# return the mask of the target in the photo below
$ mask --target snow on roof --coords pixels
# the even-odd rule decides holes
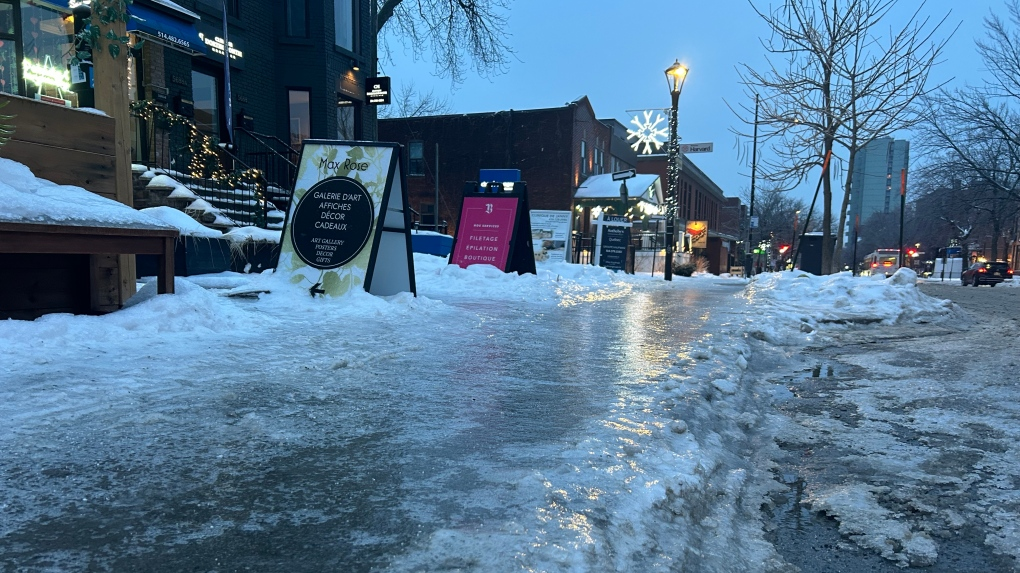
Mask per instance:
[[[172,228],[164,222],[121,203],[96,194],[77,186],[59,185],[47,180],[35,177],[29,167],[6,158],[0,158],[0,221],[20,223],[45,223],[71,225],[143,228]]]
[[[579,187],[575,195],[575,199],[611,199],[620,200],[621,181],[612,181],[612,174],[601,174],[588,177]],[[652,174],[638,174],[626,180],[629,199],[640,199],[652,204],[662,204],[662,191],[659,176]]]

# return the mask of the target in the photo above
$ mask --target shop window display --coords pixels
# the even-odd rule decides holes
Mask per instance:
[[[74,21],[72,15],[31,1],[21,1],[21,38],[23,54],[22,71],[29,97],[36,96],[54,97],[60,99],[73,99],[70,89],[70,77],[68,66],[73,50]],[[8,73],[5,64],[4,76]]]
[[[0,2],[0,92],[16,94],[18,90],[18,75],[16,53],[15,6],[9,2]]]

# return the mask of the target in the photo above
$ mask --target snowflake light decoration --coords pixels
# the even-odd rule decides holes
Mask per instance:
[[[627,129],[628,135],[627,140],[637,139],[631,146],[635,151],[644,154],[649,154],[653,153],[652,145],[655,151],[660,150],[664,142],[668,139],[668,135],[666,127],[657,127],[666,119],[658,112],[653,122],[652,117],[653,111],[643,111],[644,118],[643,122],[636,115],[631,121],[638,129]],[[640,149],[643,144],[644,150]]]

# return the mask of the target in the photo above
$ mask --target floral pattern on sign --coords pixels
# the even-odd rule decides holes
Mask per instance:
[[[309,265],[297,255],[289,235],[283,237],[277,272],[290,273],[290,283],[307,287],[312,295],[335,297],[343,296],[355,288],[362,288],[366,280],[375,236],[375,230],[383,205],[383,201],[394,149],[390,147],[378,147],[367,145],[354,145],[337,142],[306,142],[303,149],[287,223],[289,228],[293,221],[296,205],[304,194],[318,182],[333,177],[347,177],[362,183],[374,202],[372,229],[368,243],[355,258],[345,265],[335,269],[322,270]]]

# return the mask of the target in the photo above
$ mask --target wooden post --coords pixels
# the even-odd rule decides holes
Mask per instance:
[[[99,27],[102,45],[93,50],[93,59],[95,79],[95,106],[115,120],[116,124],[114,154],[115,152],[115,175],[117,200],[129,206],[133,205],[130,144],[131,140],[131,132],[130,103],[128,91],[128,75],[127,46],[121,46],[120,55],[116,58],[111,57],[108,47],[110,41],[105,38],[108,30],[112,30],[118,37],[126,36],[126,23],[122,20],[104,26],[94,14],[91,25]],[[120,298],[119,302],[122,306],[136,291],[136,271],[134,255],[119,255],[119,284]]]

